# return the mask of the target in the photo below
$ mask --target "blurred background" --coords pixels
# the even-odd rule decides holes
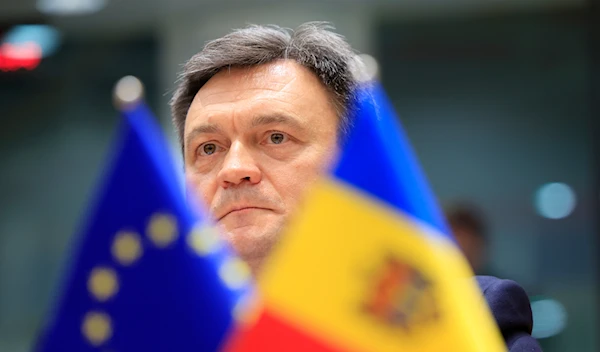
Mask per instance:
[[[128,74],[137,75],[146,85],[148,101],[173,140],[175,155],[177,149],[167,104],[181,65],[206,42],[249,23],[276,24],[292,27],[309,20],[327,20],[375,65],[439,200],[447,209],[453,228],[477,272],[516,280],[530,293],[535,319],[534,333],[546,351],[600,351],[598,310],[599,168],[600,72],[600,18],[595,4],[578,0],[363,0],[313,1],[219,0],[0,0],[0,263],[0,351],[29,351],[49,307],[68,253],[69,241],[78,229],[99,178],[119,119],[112,105],[112,87],[119,78]]]

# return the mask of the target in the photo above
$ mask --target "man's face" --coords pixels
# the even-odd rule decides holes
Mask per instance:
[[[256,273],[262,261],[279,238],[285,225],[307,189],[327,168],[336,152],[338,118],[327,91],[312,72],[291,60],[280,61],[249,68],[234,68],[223,70],[211,78],[197,93],[188,112],[184,130],[184,158],[187,178],[197,195],[203,200],[222,229],[225,238]]]

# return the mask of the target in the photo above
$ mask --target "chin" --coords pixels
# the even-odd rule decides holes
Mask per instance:
[[[279,239],[281,232],[279,229],[267,229],[257,226],[245,226],[245,227],[222,231],[223,236],[239,257],[247,263],[251,268],[254,275],[260,267],[263,261],[269,254]]]

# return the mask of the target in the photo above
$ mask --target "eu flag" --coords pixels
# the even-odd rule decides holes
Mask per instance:
[[[226,337],[234,319],[234,312],[249,295],[249,271],[241,261],[232,255],[206,220],[191,211],[178,183],[166,140],[143,102],[137,100],[123,106],[123,118],[108,168],[82,232],[76,238],[69,256],[70,261],[60,290],[57,304],[53,308],[37,347],[42,351],[216,351]]]

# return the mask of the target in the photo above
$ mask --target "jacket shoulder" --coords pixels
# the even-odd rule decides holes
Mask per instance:
[[[524,351],[542,351],[538,343],[531,335],[533,324],[533,318],[529,299],[524,289],[514,281],[501,279],[489,276],[477,276],[476,279],[479,286],[495,319],[508,347],[511,352]]]

